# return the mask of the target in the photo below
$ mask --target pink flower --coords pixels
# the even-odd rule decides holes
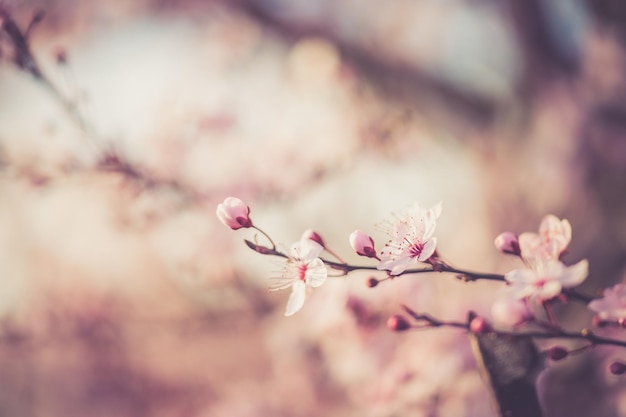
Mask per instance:
[[[519,300],[521,299],[507,297],[498,299],[492,306],[491,311],[491,316],[495,323],[506,326],[517,326],[534,318],[528,307],[526,300]]]
[[[510,284],[513,297],[520,299],[525,298],[531,298],[541,302],[555,297],[561,293],[562,289],[576,286],[583,282],[588,274],[588,264],[587,260],[583,260],[570,267],[566,266],[560,262],[555,260],[545,260],[541,259],[536,261],[528,268],[518,269],[511,271],[505,275],[506,281]]]
[[[437,220],[441,213],[442,205],[440,203],[429,209],[423,209],[417,203],[400,216],[395,215],[396,219],[380,226],[387,232],[390,238],[380,256],[379,270],[389,270],[391,275],[399,275],[413,264],[426,261],[434,254],[436,247],[436,238],[432,236],[434,232]]]
[[[324,283],[327,277],[327,269],[323,262],[319,257],[323,248],[319,243],[307,238],[303,238],[299,241],[292,245],[289,257],[288,257],[281,273],[280,277],[274,278],[276,282],[269,290],[274,291],[285,289],[291,287],[292,291],[288,301],[285,316],[291,316],[301,309],[304,303],[308,286],[312,288],[318,287]]]
[[[522,257],[527,260],[531,259],[558,260],[560,256],[567,248],[570,242],[572,233],[570,223],[565,219],[561,220],[553,215],[547,215],[542,220],[539,229],[539,233],[524,233],[519,236],[519,244]]]
[[[374,242],[370,236],[363,232],[359,230],[354,230],[349,237],[350,244],[352,248],[358,255],[373,258],[377,258],[376,253]]]
[[[518,240],[518,237],[515,233],[506,231],[502,233],[495,238],[494,243],[497,249],[504,253],[516,255],[520,256],[520,248]]]
[[[591,310],[595,311],[600,319],[605,320],[614,319],[616,320],[626,318],[626,284],[618,284],[605,290],[602,298],[591,301],[588,306]]]
[[[223,202],[217,206],[216,214],[219,220],[225,225],[234,230],[242,228],[248,228],[253,226],[252,222],[249,217],[250,210],[248,206],[239,199],[235,197],[227,197]]]

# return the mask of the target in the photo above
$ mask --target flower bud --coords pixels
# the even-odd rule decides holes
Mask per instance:
[[[533,319],[533,316],[528,307],[526,301],[512,298],[503,298],[495,301],[491,309],[491,316],[494,322],[506,326],[517,326],[525,322]]]
[[[410,324],[403,316],[399,315],[394,315],[387,320],[387,327],[392,330],[394,331],[398,331],[398,332],[407,330],[411,328]]]
[[[474,333],[487,333],[492,330],[491,326],[489,324],[483,317],[477,316],[472,319],[471,320],[469,326],[469,330]]]
[[[610,372],[614,375],[621,375],[625,373],[626,371],[626,364],[616,361],[610,364],[609,368]]]
[[[370,277],[367,281],[367,285],[369,288],[373,288],[377,286],[378,285],[380,281],[376,278],[374,277]]]
[[[374,242],[372,238],[368,235],[361,231],[357,230],[351,234],[349,238],[350,244],[353,249],[358,255],[372,258],[376,258],[376,251],[374,247]]]
[[[502,233],[495,238],[494,243],[497,249],[504,253],[520,256],[521,252],[518,237],[515,233],[506,231]]]
[[[567,357],[569,353],[566,349],[560,346],[555,346],[550,348],[547,352],[547,357],[552,360],[554,361],[558,361],[563,359]]]
[[[252,222],[249,217],[250,210],[248,206],[239,199],[235,197],[227,197],[223,202],[217,206],[216,214],[219,220],[225,225],[234,230],[241,228],[248,228],[253,226]]]
[[[307,229],[304,233],[303,231],[302,239],[308,239],[313,241],[319,244],[320,246],[325,247],[325,245],[324,241],[320,235],[312,229]]]

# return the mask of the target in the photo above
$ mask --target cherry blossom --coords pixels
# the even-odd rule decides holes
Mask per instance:
[[[357,254],[361,256],[373,258],[377,258],[374,242],[370,236],[363,232],[359,230],[354,230],[349,237],[349,241],[352,248]]]
[[[224,201],[217,206],[216,214],[219,220],[225,225],[234,230],[252,227],[252,222],[249,217],[250,209],[243,201],[235,197],[227,197]]]
[[[323,262],[319,257],[323,247],[317,242],[304,236],[301,240],[293,244],[291,248],[289,257],[287,259],[279,277],[274,278],[275,284],[270,287],[270,291],[275,291],[285,289],[291,287],[292,291],[288,301],[285,316],[291,316],[301,309],[304,303],[308,287],[313,288],[318,287],[324,283],[327,277],[327,269]]]
[[[605,320],[613,319],[617,320],[626,318],[626,284],[618,284],[605,290],[602,298],[591,301],[588,306],[591,310],[595,311],[600,319]]]
[[[530,298],[542,302],[553,298],[561,293],[562,289],[576,286],[582,283],[588,275],[588,264],[587,260],[583,260],[574,265],[569,267],[558,261],[554,260],[538,260],[526,268],[518,269],[511,271],[505,275],[505,279],[509,283],[513,297],[520,299],[525,298]]]
[[[568,220],[565,219],[561,220],[553,215],[546,215],[541,221],[539,229],[539,233],[530,233],[532,232],[522,233],[519,237],[519,244],[522,258],[529,260],[535,259],[558,260],[560,256],[567,248],[570,242],[572,233],[571,226]]]
[[[390,236],[390,240],[386,243],[385,248],[380,255],[380,264],[376,267],[380,270],[389,270],[391,275],[399,275],[413,264],[427,261],[435,252],[437,240],[433,235],[437,220],[441,213],[442,203],[438,204],[429,209],[425,209],[416,203],[402,215],[397,215],[395,220],[381,225],[382,229]]]

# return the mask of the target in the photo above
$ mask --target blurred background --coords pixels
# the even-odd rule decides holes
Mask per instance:
[[[494,416],[464,333],[445,329],[399,334],[388,331],[384,321],[403,304],[446,320],[464,320],[469,309],[486,315],[502,284],[486,282],[463,284],[451,276],[407,276],[367,289],[367,273],[332,279],[308,297],[304,309],[290,319],[283,316],[289,291],[268,293],[269,279],[280,266],[242,245],[254,232],[228,230],[215,217],[215,206],[229,194],[250,204],[252,219],[286,249],[311,227],[348,261],[362,263],[349,249],[348,234],[358,228],[385,242],[375,225],[416,200],[427,206],[443,201],[444,207],[436,232],[439,253],[451,264],[472,270],[503,273],[520,265],[495,251],[492,239],[502,231],[536,231],[542,216],[549,213],[571,220],[574,237],[566,263],[589,258],[592,273],[581,289],[591,295],[623,279],[626,265],[626,6],[621,0],[390,0],[136,1],[0,0],[0,416],[368,416]],[[626,357],[626,351],[597,349],[550,367],[539,379],[546,416],[626,416],[625,382],[607,373],[607,361]],[[556,310],[568,329],[589,326],[590,313],[579,305]]]

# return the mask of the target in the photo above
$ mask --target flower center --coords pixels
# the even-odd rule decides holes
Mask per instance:
[[[420,256],[425,246],[421,243],[415,243],[410,246],[409,250],[409,254],[411,258],[416,258]]]
[[[307,269],[307,265],[303,264],[298,267],[298,279],[302,281],[305,281],[305,278]]]

